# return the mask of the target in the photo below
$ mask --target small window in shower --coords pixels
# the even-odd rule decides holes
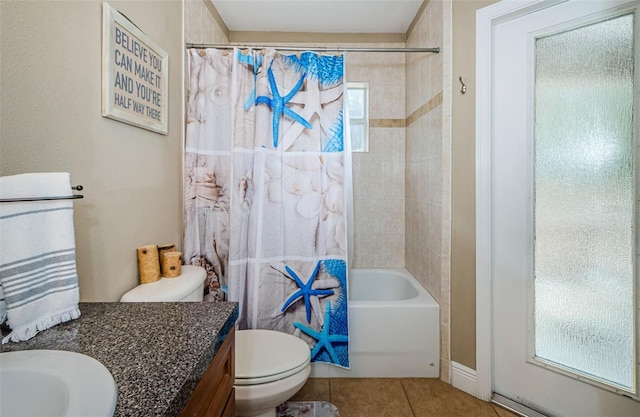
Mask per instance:
[[[369,152],[369,85],[365,82],[349,82],[347,85],[347,96],[349,121],[352,152]]]

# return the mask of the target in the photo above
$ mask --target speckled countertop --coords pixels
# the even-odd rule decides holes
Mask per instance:
[[[111,373],[118,387],[118,397],[114,416],[178,416],[228,333],[234,325],[238,314],[237,304],[226,302],[179,303],[80,303],[81,318],[58,325],[37,335],[28,341],[2,345],[1,352],[34,349],[50,349],[72,351],[88,355],[100,361]]]

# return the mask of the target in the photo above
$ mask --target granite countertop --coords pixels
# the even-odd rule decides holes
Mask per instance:
[[[177,302],[173,303],[79,303],[81,317],[42,332],[28,341],[16,343],[10,342],[1,346],[1,352],[35,349],[65,350],[81,353],[97,359],[111,372],[118,388],[118,397],[114,416],[179,416],[195,388],[227,335],[234,325],[238,315],[237,303],[223,302]]]

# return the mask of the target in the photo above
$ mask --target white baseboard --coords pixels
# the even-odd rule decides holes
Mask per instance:
[[[451,360],[451,385],[456,388],[461,390],[475,397],[477,393],[476,384],[476,371],[458,363]]]

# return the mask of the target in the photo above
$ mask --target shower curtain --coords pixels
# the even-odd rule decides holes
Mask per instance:
[[[343,56],[321,56],[311,52],[294,55],[283,55],[271,49],[228,52],[214,49],[189,49],[190,66],[185,163],[185,225],[183,250],[186,263],[203,266],[207,270],[206,299],[237,301],[240,307],[239,327],[271,329],[297,335],[310,345],[312,360],[348,367],[347,242],[345,183],[345,133],[343,103],[345,89]]]

